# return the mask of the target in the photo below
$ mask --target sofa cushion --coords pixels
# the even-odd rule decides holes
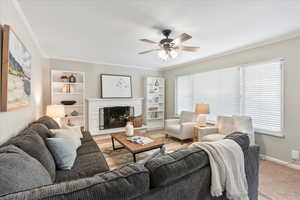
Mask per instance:
[[[40,118],[36,121],[32,123],[41,123],[45,125],[45,127],[46,125],[48,129],[59,129],[60,127],[58,123],[52,118],[48,116],[44,116]]]
[[[52,184],[51,177],[47,171],[39,162],[17,147],[13,145],[10,145],[0,148],[0,195],[12,193],[29,189],[36,188],[41,186],[48,185]]]
[[[34,123],[30,125],[29,125],[28,129],[31,129],[38,133],[43,139],[51,137],[55,136],[54,135],[47,127],[47,126],[41,123]]]
[[[188,147],[190,148],[184,148],[157,158],[151,160],[146,163],[145,166],[150,172],[150,181],[151,187],[155,187],[164,186],[170,183],[195,171],[208,165],[209,165],[208,155],[202,150],[198,148]]]
[[[73,180],[88,177],[94,176],[95,174],[104,172],[109,171],[109,168],[105,159],[102,153],[94,141],[89,141],[91,142],[84,142],[82,146],[77,149],[77,157],[73,166],[71,170],[60,170],[56,171],[56,178],[55,182],[61,182]]]
[[[25,152],[37,160],[43,165],[50,175],[53,182],[55,179],[55,173],[56,171],[55,162],[52,155],[49,151],[44,141],[39,135],[39,134],[34,131],[31,129],[26,129],[24,134],[21,133],[21,134],[8,140],[4,145],[12,144],[23,150]]]

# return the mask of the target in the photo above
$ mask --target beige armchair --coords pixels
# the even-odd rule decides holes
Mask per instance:
[[[169,119],[165,120],[165,129],[167,133],[167,135],[177,138],[181,140],[189,139],[193,137],[194,126],[196,126],[199,122],[199,118],[201,117],[197,114],[193,112],[182,111],[182,112],[179,119]]]
[[[207,127],[199,128],[198,131],[198,135],[199,141],[217,141],[223,139],[225,136],[234,132],[240,132],[248,134],[251,146],[255,144],[254,131],[251,117],[243,116],[231,116],[233,117],[225,116],[220,116],[217,118],[217,122],[215,127]]]

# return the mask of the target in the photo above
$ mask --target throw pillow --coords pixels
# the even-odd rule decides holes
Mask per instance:
[[[76,146],[72,140],[68,138],[46,138],[46,142],[55,160],[56,166],[59,169],[71,169],[75,161],[76,157],[76,151],[77,147]]]
[[[42,164],[49,173],[53,182],[55,180],[56,172],[55,163],[53,157],[49,151],[44,141],[39,135],[39,134],[34,131],[30,129],[28,129],[26,134],[15,136],[5,143],[7,144],[11,144],[16,146],[21,149],[32,157],[34,158]]]
[[[74,135],[75,133],[78,137],[83,138],[83,133],[82,135],[81,127],[77,126],[71,127],[73,126],[69,126],[64,124],[63,126],[62,124],[62,129],[71,129],[74,133]]]
[[[48,116],[44,116],[40,118],[36,121],[32,123],[41,123],[45,125],[45,127],[46,125],[48,129],[59,129],[60,127],[58,123],[52,118]]]
[[[55,135],[54,134],[54,138],[60,138],[71,139],[75,145],[76,147],[76,149],[81,146],[81,140],[79,135],[75,133],[74,132],[72,129],[55,129],[51,130]]]
[[[47,127],[47,126],[41,123],[34,123],[30,125],[29,125],[28,129],[31,129],[35,131],[44,139],[49,137],[53,137],[54,135]],[[26,129],[25,130],[26,132]]]
[[[0,191],[0,195],[3,195],[31,189],[43,186],[52,184],[51,177],[47,171],[39,162],[17,147],[13,145],[9,145],[4,147],[0,148]]]
[[[160,157],[161,156],[165,154],[165,148],[164,145],[161,149],[156,151],[150,155],[141,160],[136,163],[140,164],[145,165],[145,163],[146,163],[154,158]]]

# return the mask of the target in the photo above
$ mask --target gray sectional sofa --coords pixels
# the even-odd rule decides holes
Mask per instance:
[[[77,158],[73,167],[71,170],[56,170],[54,160],[46,146],[44,139],[53,135],[48,129],[59,128],[55,121],[48,117],[44,117],[32,123],[23,131],[17,136],[11,139],[0,147],[0,199],[7,200],[119,200],[197,200],[226,199],[225,195],[218,198],[211,197],[210,192],[210,169],[208,157],[203,150],[196,148],[185,148],[147,161],[145,165],[135,164],[129,164],[114,170],[109,170],[108,166],[101,152],[91,136],[88,132],[83,132],[82,145],[77,151]],[[259,146],[249,146],[249,139],[247,135],[239,133],[234,133],[226,137],[237,141],[242,148],[245,156],[245,167],[249,189],[249,194],[250,200],[257,200],[258,196],[258,182]],[[30,171],[26,170],[26,162],[30,167]],[[18,192],[11,192],[16,188]],[[10,174],[14,169],[16,173]],[[9,167],[14,168],[8,170]]]

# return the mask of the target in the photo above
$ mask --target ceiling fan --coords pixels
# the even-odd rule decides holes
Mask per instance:
[[[158,56],[164,60],[168,60],[172,58],[175,58],[178,54],[178,50],[186,51],[195,52],[200,49],[198,48],[200,47],[183,46],[182,43],[192,38],[193,37],[185,33],[180,34],[176,39],[169,38],[170,33],[171,35],[171,31],[170,29],[166,29],[162,31],[162,33],[166,38],[163,39],[159,42],[155,42],[151,40],[145,39],[141,39],[140,41],[146,42],[157,46],[160,48],[145,51],[138,53],[140,54],[144,54],[152,52],[158,51]]]

